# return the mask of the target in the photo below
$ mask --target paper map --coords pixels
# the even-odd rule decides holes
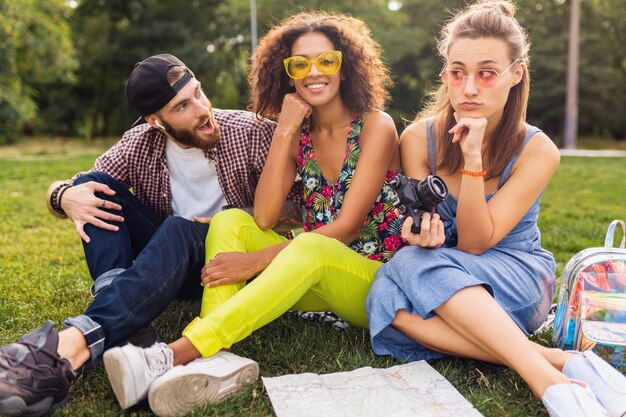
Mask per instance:
[[[384,369],[378,369],[367,367],[348,372],[319,375],[310,373],[286,375],[278,377],[266,377],[262,378],[277,417],[382,417],[475,417],[482,416],[444,377],[424,361],[419,361]]]

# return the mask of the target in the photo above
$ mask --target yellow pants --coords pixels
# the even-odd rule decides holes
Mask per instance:
[[[204,358],[210,356],[223,348],[227,348],[278,317],[290,309],[305,311],[332,311],[343,319],[357,326],[367,327],[365,300],[375,274],[382,263],[360,255],[339,241],[316,233],[304,233],[299,235],[275,257],[272,263],[253,281],[204,289],[201,313],[183,330],[183,336],[187,337]],[[211,221],[206,244],[208,261],[217,253],[234,251],[251,252],[284,242],[285,238],[272,231],[261,231],[250,215],[238,208],[218,213]]]

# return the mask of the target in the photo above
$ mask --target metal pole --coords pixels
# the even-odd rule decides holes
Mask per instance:
[[[580,9],[580,0],[570,0],[570,7],[569,37],[568,52],[567,81],[565,126],[564,133],[564,148],[569,149],[575,149],[577,145],[578,111],[578,81],[579,47]]]
[[[254,54],[256,49],[258,36],[257,25],[256,4],[256,0],[250,0],[250,9],[251,31],[251,54]]]

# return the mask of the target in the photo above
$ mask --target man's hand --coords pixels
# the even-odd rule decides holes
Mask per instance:
[[[223,253],[219,253],[210,260],[203,268],[201,274],[201,280],[203,286],[213,287],[221,285],[237,283],[248,280],[264,270],[265,264],[258,252],[249,253],[237,252],[227,252]]]
[[[61,203],[61,207],[69,218],[74,222],[76,230],[79,235],[87,244],[91,240],[84,230],[84,226],[88,223],[105,230],[116,231],[119,229],[117,226],[107,223],[107,221],[118,222],[124,222],[124,217],[110,213],[104,210],[122,210],[121,206],[109,200],[98,198],[95,193],[100,192],[110,196],[115,195],[115,191],[109,188],[107,185],[91,181],[86,183],[74,186],[66,190],[62,197]]]
[[[213,216],[209,216],[203,217],[194,216],[193,219],[194,222],[205,224],[210,224],[211,221]]]

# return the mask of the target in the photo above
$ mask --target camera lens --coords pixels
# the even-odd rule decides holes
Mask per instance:
[[[434,176],[432,179],[431,186],[433,193],[439,196],[442,200],[446,198],[448,193],[447,188],[444,182],[438,177]]]
[[[446,199],[448,192],[447,187],[442,179],[437,176],[432,175],[419,182],[417,189],[419,198],[425,207],[433,207]]]

